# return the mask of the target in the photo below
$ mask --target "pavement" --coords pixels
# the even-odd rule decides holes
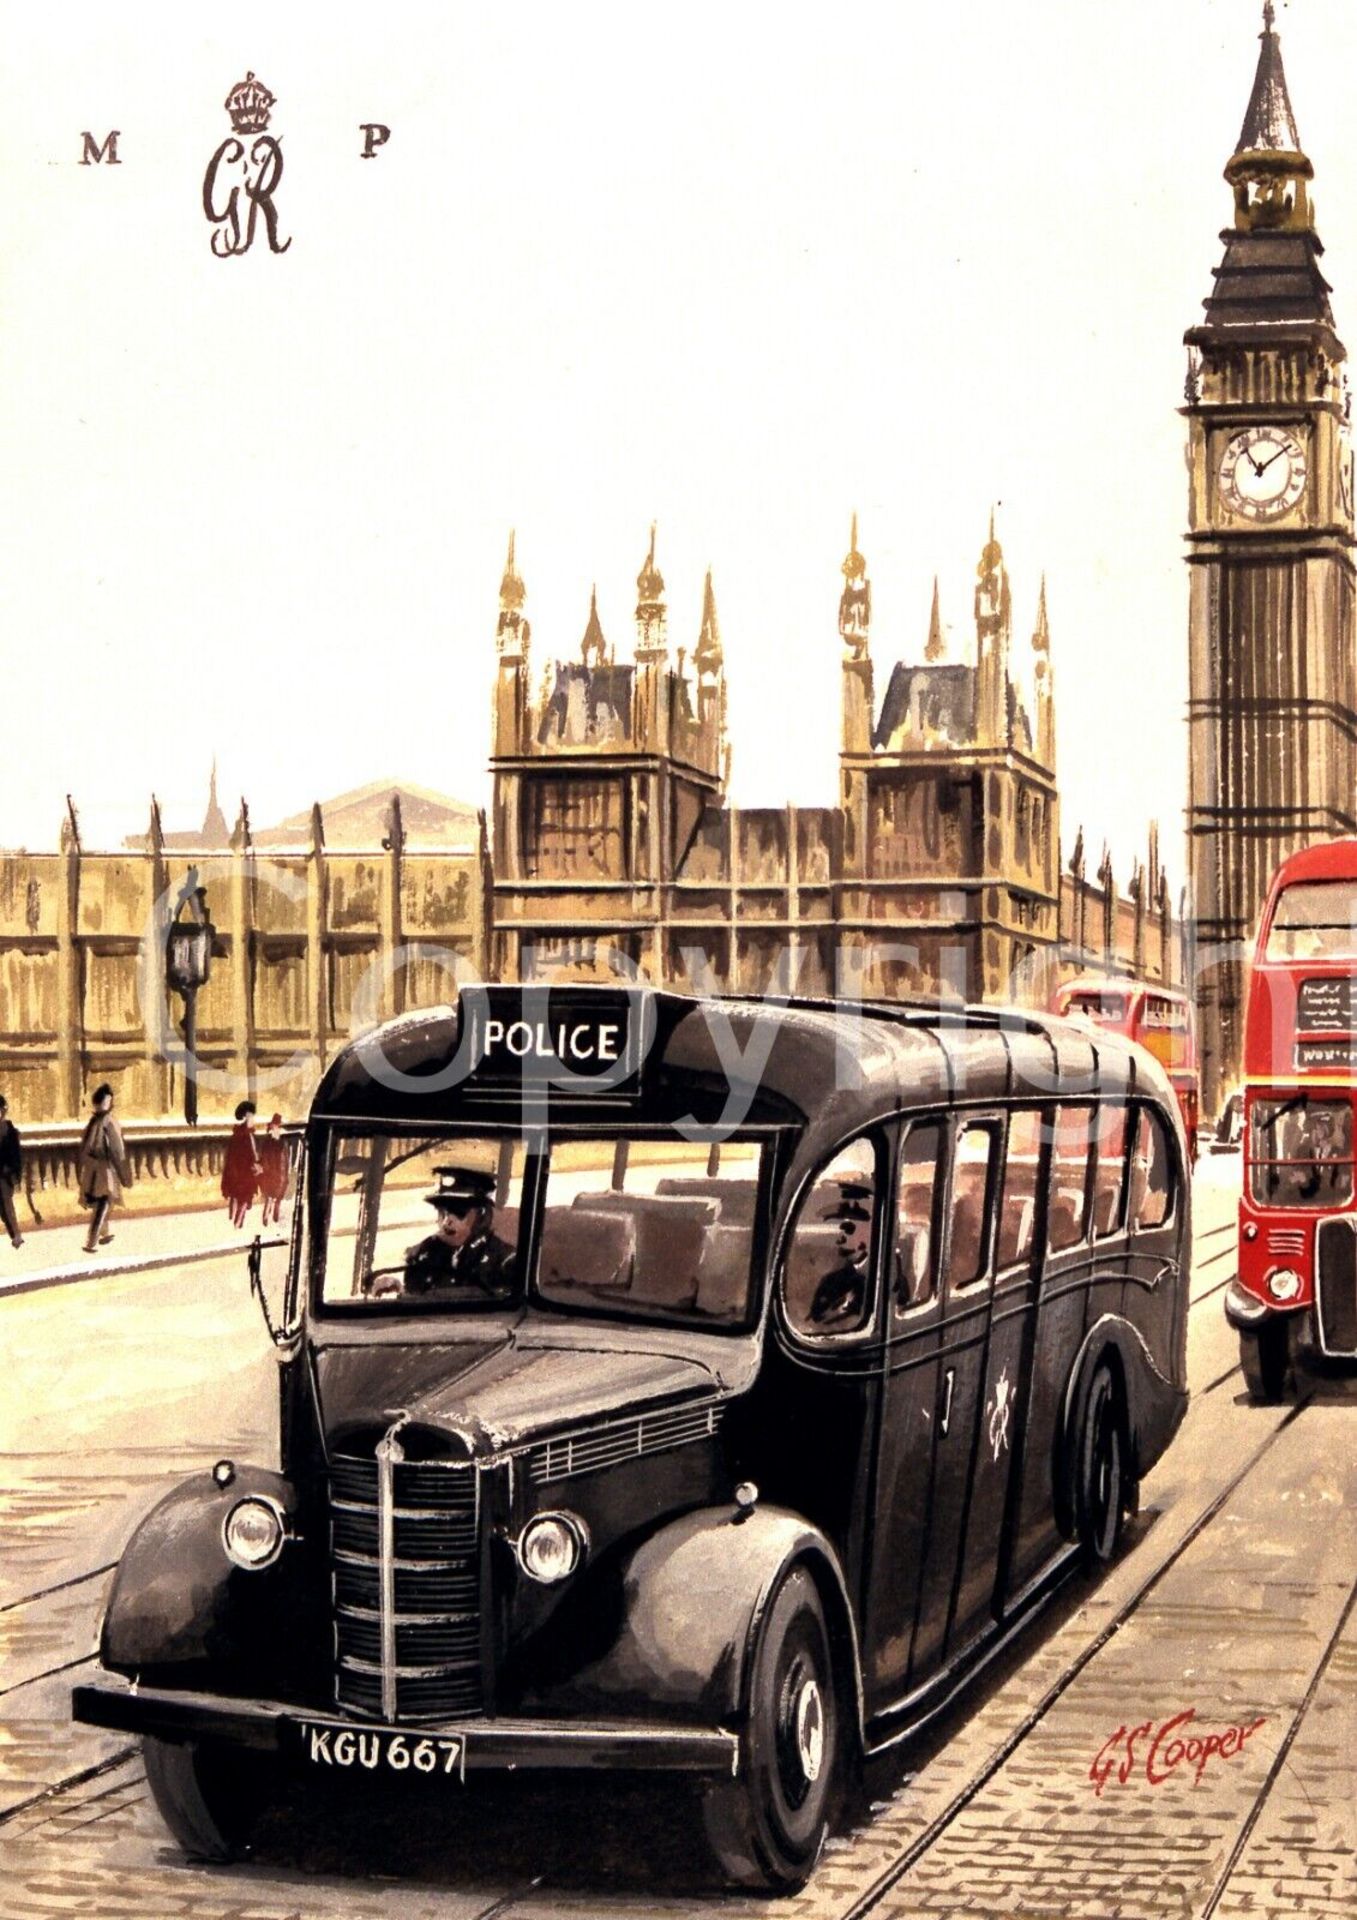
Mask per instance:
[[[262,1232],[257,1211],[251,1213],[242,1229],[232,1228],[223,1208],[179,1211],[162,1214],[113,1214],[113,1241],[92,1255],[82,1250],[87,1227],[85,1220],[29,1229],[17,1249],[0,1239],[0,1297],[108,1275],[127,1275],[239,1253],[242,1258],[256,1234]],[[285,1206],[282,1225],[268,1230],[266,1238],[288,1234],[290,1208]]]

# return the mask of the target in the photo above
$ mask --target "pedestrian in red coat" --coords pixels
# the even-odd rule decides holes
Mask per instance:
[[[257,1111],[253,1102],[243,1100],[235,1110],[236,1123],[227,1147],[222,1174],[221,1191],[228,1204],[229,1216],[233,1225],[241,1227],[259,1189],[261,1168],[254,1135],[254,1116]]]
[[[287,1193],[290,1175],[290,1156],[288,1146],[281,1136],[282,1116],[276,1112],[272,1117],[266,1132],[256,1143],[261,1171],[259,1185],[263,1206],[263,1225],[276,1224],[280,1221],[281,1205]]]

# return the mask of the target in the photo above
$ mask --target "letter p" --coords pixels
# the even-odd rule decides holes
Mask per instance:
[[[360,130],[364,135],[364,143],[360,158],[374,158],[378,148],[386,144],[391,136],[391,128],[380,123],[360,123]]]

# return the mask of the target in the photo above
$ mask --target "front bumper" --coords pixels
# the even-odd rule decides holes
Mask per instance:
[[[1247,1290],[1237,1280],[1231,1280],[1224,1297],[1224,1310],[1227,1321],[1236,1331],[1256,1331],[1267,1321],[1285,1316],[1298,1310],[1295,1306],[1275,1306],[1263,1301]]]
[[[265,1700],[234,1700],[211,1694],[145,1687],[108,1677],[72,1690],[72,1717],[87,1724],[176,1741],[208,1738],[258,1750],[301,1753],[310,1730],[400,1736],[407,1742],[459,1743],[460,1771],[536,1768],[643,1771],[676,1771],[733,1776],[738,1768],[738,1736],[720,1729],[679,1727],[623,1721],[572,1723],[505,1717],[478,1719],[423,1728],[343,1719]]]

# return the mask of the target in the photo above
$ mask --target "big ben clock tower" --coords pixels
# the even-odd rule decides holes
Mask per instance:
[[[1248,950],[1270,876],[1284,855],[1314,840],[1357,832],[1357,669],[1354,662],[1354,534],[1345,350],[1335,331],[1309,194],[1312,166],[1300,148],[1270,2],[1265,7],[1259,64],[1237,147],[1224,171],[1234,195],[1234,216],[1202,322],[1189,330],[1188,420],[1190,486],[1187,559],[1190,571],[1189,852],[1194,904],[1204,1111],[1214,1113],[1239,1077]]]

